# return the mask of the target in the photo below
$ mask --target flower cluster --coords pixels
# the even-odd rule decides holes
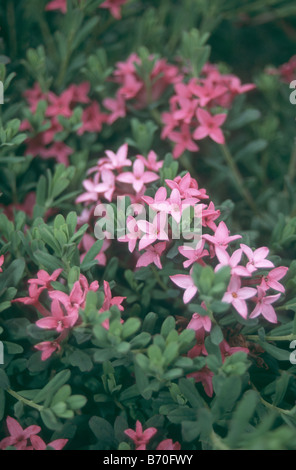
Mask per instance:
[[[61,350],[61,343],[69,336],[70,330],[82,323],[79,313],[80,309],[84,310],[88,291],[98,292],[100,286],[96,280],[89,285],[85,275],[80,274],[79,280],[75,282],[69,294],[61,290],[57,290],[52,287],[52,282],[56,282],[62,273],[62,269],[58,269],[50,275],[45,270],[40,270],[37,274],[37,278],[28,280],[29,288],[29,296],[12,300],[15,302],[33,306],[41,316],[36,322],[37,327],[58,333],[57,337],[51,341],[47,341],[36,344],[35,348],[42,352],[41,357],[43,361],[47,360],[54,352]],[[108,282],[104,280],[104,303],[98,313],[102,313],[108,310],[111,306],[116,305],[120,311],[123,311],[122,303],[125,297],[112,297],[110,286]],[[48,296],[51,301],[50,309],[44,306],[40,299],[41,295],[44,297],[44,291],[47,291]],[[102,324],[104,328],[109,329],[109,320],[105,319]]]
[[[138,420],[136,422],[136,430],[131,429],[127,429],[123,432],[134,442],[135,450],[147,450],[147,446],[152,438],[157,432],[157,429],[154,427],[150,427],[143,431],[142,423]],[[179,441],[174,443],[171,439],[167,439],[162,441],[157,445],[156,450],[180,450],[181,448]]]
[[[0,450],[4,450],[10,447],[14,448],[14,449],[23,451],[26,450],[47,450],[47,448],[51,448],[53,450],[62,450],[68,442],[68,439],[58,439],[46,444],[40,436],[38,436],[41,430],[40,426],[34,425],[29,426],[25,429],[12,417],[8,416],[6,420],[7,429],[10,435],[0,441]]]
[[[111,79],[111,81],[119,85],[114,98],[108,98],[104,99],[103,104],[111,113],[108,118],[108,123],[111,124],[119,118],[126,116],[128,106],[132,106],[135,109],[141,109],[152,103],[157,101],[163,94],[166,89],[171,85],[180,82],[183,76],[179,71],[179,67],[167,63],[166,59],[158,59],[153,56],[149,56],[150,69],[148,77],[140,72],[143,62],[136,53],[132,53],[126,61],[117,63]]]
[[[199,148],[196,142],[207,137],[219,144],[225,144],[225,138],[221,128],[227,117],[227,112],[216,112],[216,109],[229,109],[231,106],[235,97],[240,94],[245,93],[255,88],[255,84],[248,84],[242,85],[240,79],[234,75],[230,74],[221,74],[216,65],[207,63],[203,68],[200,78],[192,78],[187,81],[178,82],[174,86],[175,93],[170,99],[170,111],[162,113],[162,121],[164,126],[162,130],[162,138],[171,140],[174,144],[173,156],[178,159],[186,149],[192,152],[197,152]]]
[[[24,95],[29,105],[30,110],[32,114],[36,113],[39,104],[42,100],[46,103],[46,107],[43,125],[44,130],[36,133],[31,122],[27,119],[22,122],[21,129],[29,132],[27,143],[26,155],[39,156],[45,159],[50,158],[55,158],[59,163],[63,163],[65,166],[69,166],[69,156],[74,152],[73,148],[66,144],[63,140],[59,140],[59,134],[64,131],[64,126],[59,122],[58,115],[68,119],[73,115],[74,110],[77,105],[83,105],[81,124],[76,132],[80,136],[87,132],[100,132],[107,119],[107,115],[101,111],[100,107],[97,101],[91,101],[88,95],[90,90],[90,86],[89,82],[83,82],[78,85],[71,85],[59,95],[51,91],[43,93],[38,83],[35,83],[33,88],[25,91]]]
[[[296,79],[296,55],[293,55],[289,60],[289,61],[283,64],[277,68],[271,67],[273,68],[268,68],[267,72],[271,75],[275,75],[279,77],[282,82],[289,84],[294,80]]]

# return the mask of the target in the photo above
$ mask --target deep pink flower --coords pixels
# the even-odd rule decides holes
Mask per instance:
[[[72,99],[73,93],[71,89],[67,89],[59,96],[55,95],[52,91],[48,93],[48,99],[49,103],[48,107],[46,111],[46,116],[50,117],[54,117],[60,115],[61,115],[67,118],[71,117],[73,113],[71,106]]]
[[[125,4],[128,1],[126,0],[105,0],[101,5],[100,3],[100,8],[106,8],[110,10],[110,12],[114,18],[118,20],[121,19],[121,6]]]
[[[104,289],[105,299],[102,307],[99,312],[104,312],[108,310],[113,306],[117,306],[120,311],[124,311],[124,307],[120,304],[127,298],[118,296],[112,298],[112,296],[110,286],[108,282],[104,280]]]
[[[52,290],[51,282],[55,282],[63,271],[63,269],[57,269],[50,275],[44,270],[39,270],[37,274],[37,279],[29,279],[28,282],[30,284],[35,284],[38,286],[46,288],[48,290]]]
[[[51,307],[51,316],[48,316],[36,321],[36,325],[40,328],[45,329],[55,329],[60,334],[63,330],[72,328],[76,323],[78,319],[79,315],[78,314],[78,310],[71,309],[70,313],[65,312],[58,300],[53,300]]]
[[[107,115],[101,112],[100,107],[98,103],[94,101],[94,102],[87,107],[83,110],[82,119],[82,126],[78,129],[77,133],[79,136],[84,134],[85,132],[96,133],[100,132],[102,130],[102,126],[106,121]]]
[[[144,432],[142,426],[142,425],[138,419],[136,422],[136,431],[129,429],[125,430],[124,433],[133,441],[136,448],[136,450],[146,450],[146,446],[154,435],[157,433],[157,429],[153,427],[147,428]]]
[[[28,440],[32,436],[38,434],[42,429],[38,426],[34,425],[30,426],[25,429],[23,429],[19,423],[13,417],[7,416],[6,423],[10,436],[3,439],[0,443],[0,450],[4,450],[8,447],[12,446],[19,450],[24,450],[27,448]]]
[[[90,102],[90,97],[89,99],[88,94],[90,90],[90,83],[86,81],[79,84],[78,85],[74,84],[70,85],[68,89],[72,92],[72,96],[71,103],[75,104],[77,103],[81,103],[86,104]]]
[[[270,261],[265,259],[269,252],[269,249],[266,247],[261,247],[257,249],[253,252],[251,248],[244,244],[239,245],[243,251],[248,258],[248,262],[246,266],[250,273],[252,273],[258,269],[259,268],[270,268],[274,267],[274,264]]]
[[[111,111],[111,113],[108,117],[106,122],[111,125],[112,124],[118,119],[126,116],[126,105],[124,97],[119,93],[117,91],[115,99],[111,98],[106,98],[103,100],[103,104],[106,109],[110,111]]]
[[[4,272],[3,271],[2,267],[5,260],[4,255],[1,255],[0,258],[0,273]]]
[[[47,449],[47,447],[50,447],[55,450],[62,450],[68,442],[68,439],[58,439],[46,444],[39,436],[33,435],[29,437],[34,450],[42,451]]]
[[[136,193],[139,193],[143,189],[144,185],[151,182],[155,181],[160,178],[156,173],[149,171],[145,171],[144,163],[140,159],[136,159],[133,165],[133,172],[124,172],[117,176],[117,179],[119,182],[131,184]]]
[[[261,282],[260,287],[266,291],[269,288],[271,288],[279,292],[285,293],[285,287],[280,283],[278,281],[283,278],[286,274],[288,270],[288,268],[283,266],[272,269],[266,276],[263,276]]]
[[[262,314],[265,319],[272,323],[277,323],[277,318],[276,313],[274,309],[271,304],[275,302],[280,298],[281,294],[272,295],[270,296],[266,296],[266,291],[260,287],[257,287],[257,296],[253,299],[256,303],[254,310],[250,313],[250,318],[255,318],[261,314]]]
[[[172,439],[167,439],[160,442],[157,447],[156,450],[166,450],[164,451],[171,450],[181,450],[181,444],[178,442],[173,443]]]
[[[63,13],[65,14],[67,11],[67,0],[52,0],[46,5],[45,10],[49,11],[54,10],[59,10]]]
[[[180,128],[180,132],[176,131],[173,131],[168,135],[169,139],[176,143],[173,150],[173,157],[176,159],[180,157],[186,149],[192,152],[197,152],[199,149],[198,145],[193,141],[189,125],[185,123],[183,123]]]
[[[199,105],[202,107],[206,107],[211,101],[224,94],[227,90],[225,86],[217,84],[213,84],[210,80],[205,80],[203,84],[204,85],[192,84],[191,87],[190,87],[194,95],[198,96],[199,100]]]
[[[246,304],[245,300],[255,296],[257,291],[253,288],[247,287],[241,287],[241,280],[237,275],[232,276],[228,286],[227,291],[222,298],[222,302],[231,303],[233,306],[242,317],[246,319],[248,314],[247,304]]]
[[[196,129],[193,134],[193,138],[197,140],[203,139],[208,136],[213,140],[219,144],[225,144],[225,139],[220,127],[225,121],[227,116],[226,114],[218,114],[213,116],[207,111],[203,109],[198,108],[196,115],[200,124]]]
[[[213,397],[213,388],[212,379],[214,375],[215,374],[211,371],[205,366],[204,368],[199,371],[188,374],[187,378],[188,377],[193,377],[196,383],[197,383],[201,382],[204,388],[205,392],[209,397]]]
[[[136,266],[137,268],[141,267],[145,267],[153,263],[160,269],[162,269],[162,266],[160,258],[161,254],[165,251],[166,247],[166,242],[161,242],[152,246],[148,246],[146,249],[145,253],[140,256],[137,262]]]
[[[54,341],[47,341],[39,343],[34,346],[34,348],[40,351],[41,351],[41,359],[42,361],[46,361],[56,350],[61,350],[61,347],[57,339]]]
[[[32,283],[34,284],[29,285],[29,290],[28,288],[29,297],[19,298],[12,300],[12,303],[17,302],[22,303],[26,305],[31,305],[35,307],[43,316],[47,316],[51,313],[40,303],[39,298],[42,292],[46,289],[45,286],[38,287],[36,283]]]
[[[243,352],[247,354],[249,354],[249,349],[247,348],[236,346],[238,347],[231,347],[224,338],[219,345],[219,346],[221,353],[223,363],[224,362],[226,357],[230,356],[236,353],[237,352]]]
[[[41,158],[56,158],[57,162],[58,162],[65,165],[65,166],[69,166],[69,156],[73,154],[74,151],[73,148],[67,145],[63,142],[61,141],[57,141],[52,144],[49,148],[44,148],[40,154]]]

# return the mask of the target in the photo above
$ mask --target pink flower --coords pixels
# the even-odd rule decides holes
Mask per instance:
[[[196,111],[197,106],[198,104],[198,100],[194,100],[185,98],[179,98],[178,102],[180,106],[181,109],[177,109],[173,114],[173,118],[176,120],[180,120],[187,124],[190,124],[193,117]]]
[[[285,289],[283,285],[278,282],[278,280],[282,279],[286,274],[289,268],[281,266],[273,269],[265,276],[263,276],[261,282],[260,287],[266,291],[269,288],[271,288],[279,292],[285,293]]]
[[[2,267],[5,260],[4,255],[1,255],[0,258],[0,273],[4,272],[3,271]]]
[[[165,181],[169,188],[173,190],[174,189],[178,189],[182,198],[189,198],[194,197],[200,199],[207,199],[208,197],[204,189],[199,189],[197,181],[191,177],[189,171],[182,177],[178,176],[173,180],[166,179]]]
[[[176,131],[172,131],[169,135],[169,139],[176,143],[173,152],[173,157],[176,159],[180,157],[186,149],[192,152],[197,152],[199,149],[198,145],[192,140],[190,129],[188,124],[185,123],[181,125],[180,132]]]
[[[87,191],[76,198],[76,202],[77,204],[86,202],[87,203],[93,202],[97,202],[99,198],[99,192],[97,189],[97,183],[96,183],[91,180],[87,179],[83,181],[83,185],[86,190]]]
[[[189,246],[184,245],[179,247],[179,252],[188,260],[183,262],[183,267],[186,268],[190,267],[195,262],[199,263],[203,265],[204,264],[203,259],[203,257],[210,255],[209,254],[208,250],[205,250],[204,247],[205,241],[201,239],[201,242],[197,244],[196,248]]]
[[[125,297],[121,297],[117,296],[112,298],[112,296],[110,286],[108,282],[104,280],[104,287],[105,299],[102,307],[100,311],[100,312],[104,312],[108,310],[113,306],[117,306],[120,311],[124,311],[124,307],[120,304],[127,298]]]
[[[204,328],[200,328],[196,330],[195,331],[196,344],[188,351],[187,355],[191,358],[198,357],[202,355],[206,356],[209,354],[208,353],[205,347],[205,330]]]
[[[241,244],[240,246],[244,253],[245,253],[249,260],[246,266],[250,273],[252,273],[258,269],[259,268],[269,268],[274,267],[274,264],[270,261],[265,259],[269,252],[269,249],[266,247],[262,247],[257,249],[253,252],[251,248],[244,244]]]
[[[84,134],[86,132],[97,133],[102,130],[102,125],[106,120],[106,115],[101,112],[99,104],[97,102],[93,102],[93,103],[83,110],[82,119],[82,126],[78,129],[77,133],[79,136]]]
[[[79,308],[83,309],[85,306],[85,302],[87,294],[90,290],[95,292],[98,290],[99,286],[97,281],[95,281],[89,286],[87,279],[82,275],[80,275],[80,279],[74,283],[73,287],[71,291],[70,295],[60,291],[52,291],[48,293],[52,300],[57,300],[62,303],[66,310],[68,315],[77,314]]]
[[[210,397],[212,397],[213,393],[213,388],[212,379],[214,375],[215,374],[211,371],[205,366],[204,368],[199,371],[188,374],[187,378],[188,377],[193,377],[196,383],[197,383],[201,382],[204,388],[206,394]]]
[[[147,428],[144,432],[142,426],[142,425],[138,419],[136,422],[136,431],[129,429],[125,430],[124,432],[134,443],[137,451],[138,450],[146,450],[146,446],[154,435],[157,433],[157,429],[153,427]]]
[[[38,286],[43,287],[48,290],[52,290],[51,282],[55,282],[63,271],[63,269],[57,269],[50,275],[44,270],[39,270],[37,274],[37,279],[29,279],[28,282],[30,284],[35,284]]]
[[[121,182],[131,184],[136,193],[139,193],[143,188],[145,184],[155,181],[160,178],[156,173],[149,171],[145,171],[145,167],[143,162],[137,158],[133,165],[133,172],[124,172],[117,176],[117,180]]]
[[[117,93],[115,99],[111,98],[106,98],[103,100],[103,104],[106,109],[110,111],[111,111],[111,113],[108,117],[106,122],[111,125],[112,124],[118,119],[126,116],[126,106],[124,97],[119,93]]]
[[[190,321],[187,326],[187,329],[192,329],[196,331],[203,329],[208,332],[212,329],[211,328],[212,324],[210,319],[207,315],[203,316],[198,314],[199,313],[194,313]]]
[[[41,360],[44,361],[45,361],[57,350],[61,350],[61,347],[58,341],[58,340],[54,341],[47,341],[39,343],[34,346],[34,348],[42,352],[41,356]]]
[[[100,8],[106,8],[110,10],[110,12],[114,18],[118,20],[121,19],[121,8],[119,8],[127,2],[127,0],[105,0],[101,5],[100,3]]]
[[[103,158],[99,160],[98,165],[99,163],[99,169],[102,168],[108,170],[120,170],[125,167],[128,167],[132,165],[132,161],[128,158],[128,146],[125,142],[118,150],[117,153],[114,152],[110,150],[106,150],[105,153],[107,156],[107,158]]]
[[[38,436],[34,435],[33,434],[30,438],[31,443],[33,447],[33,450],[37,450],[39,451],[46,450],[48,446],[49,447],[57,451],[58,450],[62,450],[68,442],[68,439],[58,439],[51,442],[47,444]]]
[[[46,116],[53,117],[60,115],[64,116],[64,117],[68,118],[72,116],[73,112],[70,105],[71,105],[73,93],[71,89],[67,89],[59,96],[55,95],[52,91],[48,93],[48,97],[49,105],[46,111]]]
[[[219,144],[225,144],[225,139],[220,127],[225,121],[227,116],[226,114],[218,114],[213,116],[207,111],[198,107],[197,113],[197,117],[201,125],[194,131],[193,136],[194,139],[199,140],[204,138],[208,136],[213,140]]]
[[[216,272],[223,267],[228,266],[231,268],[231,274],[239,276],[249,276],[251,275],[248,269],[245,267],[238,265],[241,259],[243,251],[240,249],[237,250],[230,256],[224,248],[216,246],[215,250],[217,258],[220,262],[215,268],[215,272]]]
[[[22,303],[26,305],[31,305],[35,307],[43,316],[47,316],[51,313],[40,303],[39,298],[41,294],[45,289],[45,286],[38,287],[37,284],[34,283],[29,286],[28,293],[29,293],[29,297],[19,298],[12,300],[12,303],[17,302]]]
[[[156,154],[152,149],[148,154],[146,159],[145,157],[141,155],[137,155],[136,158],[142,161],[147,169],[153,171],[151,170],[159,171],[161,167],[162,169],[163,163],[163,161],[157,161],[157,156]]]
[[[61,141],[57,141],[52,144],[49,148],[44,148],[40,154],[41,158],[56,158],[57,162],[58,162],[65,165],[65,166],[69,166],[69,158],[68,158],[72,153],[73,155],[73,148],[67,145],[63,142]]]
[[[105,199],[110,202],[112,201],[113,194],[115,190],[115,177],[112,171],[108,170],[103,170],[101,174],[101,183],[96,184],[95,189],[98,194],[104,194]]]
[[[157,214],[154,218],[152,223],[145,220],[140,220],[136,223],[140,229],[144,234],[141,239],[139,243],[139,248],[140,250],[144,249],[151,244],[157,240],[165,241],[163,240],[169,240],[167,226],[167,216],[162,212]]]
[[[225,86],[217,84],[214,84],[208,80],[204,81],[204,82],[203,86],[195,84],[191,84],[191,89],[194,94],[199,97],[199,105],[202,107],[206,107],[211,101],[224,94],[227,90]]]
[[[237,275],[232,276],[226,292],[222,298],[222,302],[229,303],[233,305],[233,306],[242,317],[246,319],[248,312],[247,305],[245,300],[255,296],[256,294],[256,289],[252,288],[246,287],[241,288],[241,280]]]
[[[137,262],[136,266],[137,268],[141,267],[145,267],[153,263],[160,269],[162,269],[162,266],[160,258],[161,254],[165,251],[166,247],[166,242],[161,242],[159,243],[158,243],[153,246],[149,246],[146,248],[146,252],[140,256]]]
[[[134,251],[136,246],[137,240],[141,238],[142,234],[142,233],[138,226],[137,221],[134,217],[130,216],[128,216],[127,221],[127,231],[126,235],[118,238],[119,243],[120,242],[128,242],[128,248],[131,253]]]
[[[65,313],[59,301],[54,299],[52,303],[51,310],[52,316],[48,316],[36,321],[36,325],[40,328],[45,329],[55,329],[59,334],[65,329],[69,329],[73,327],[76,323],[78,319],[78,311],[73,309],[71,310],[69,314]]]
[[[67,11],[67,0],[52,0],[46,5],[45,10],[49,11],[52,10],[59,10],[63,13],[65,14]]]
[[[164,451],[171,450],[180,450],[181,448],[181,444],[178,442],[173,443],[172,439],[167,439],[160,442],[157,447],[156,450],[166,450]]]
[[[70,85],[69,89],[72,93],[72,97],[71,102],[74,103],[81,103],[86,104],[90,102],[90,100],[88,96],[88,94],[90,90],[90,83],[86,81],[79,84],[78,85],[74,84]]]
[[[219,346],[221,353],[223,363],[224,362],[226,357],[230,356],[236,353],[237,352],[244,352],[247,354],[249,354],[249,350],[248,348],[240,347],[232,347],[227,343],[225,339],[223,339]]]
[[[185,291],[183,297],[183,299],[184,303],[188,303],[195,296],[198,291],[198,290],[190,274],[188,275],[182,274],[178,274],[176,275],[170,276],[170,279],[179,287],[186,290]]]
[[[12,417],[8,416],[6,420],[7,427],[10,434],[10,436],[3,439],[0,443],[0,450],[4,450],[8,447],[12,446],[19,450],[25,450],[27,447],[27,440],[32,436],[38,434],[42,429],[38,426],[34,425],[30,426],[25,429],[23,429],[19,423]]]
[[[215,231],[215,232],[214,236],[209,235],[207,234],[203,235],[204,240],[205,239],[209,242],[214,245],[215,249],[217,246],[220,247],[227,248],[229,243],[237,239],[242,238],[241,235],[239,235],[229,236],[229,231],[226,225],[223,221],[221,221]]]
[[[277,323],[277,318],[276,313],[274,309],[271,304],[275,302],[279,299],[281,295],[280,293],[275,295],[267,296],[265,290],[260,287],[257,287],[257,296],[253,299],[256,303],[254,310],[250,313],[250,318],[255,318],[261,314],[262,314],[265,319],[272,323]]]

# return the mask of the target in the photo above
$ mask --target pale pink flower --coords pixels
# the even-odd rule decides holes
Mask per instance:
[[[209,197],[206,193],[205,189],[199,189],[197,181],[194,178],[193,179],[188,171],[183,177],[178,176],[173,180],[166,179],[165,181],[169,188],[173,190],[174,189],[178,189],[182,198],[189,198],[194,197],[200,199],[206,199]]]
[[[183,267],[186,268],[190,267],[195,262],[199,263],[203,265],[205,264],[203,261],[203,257],[208,256],[209,256],[209,254],[208,250],[204,249],[205,240],[201,240],[197,245],[195,248],[186,245],[182,246],[179,247],[179,252],[188,260],[183,262]]]
[[[162,269],[162,265],[161,262],[160,257],[165,250],[166,248],[166,242],[161,242],[152,246],[148,246],[146,249],[145,253],[140,256],[137,262],[136,266],[137,268],[141,267],[145,267],[153,263],[160,269]]]
[[[248,246],[244,244],[239,245],[243,251],[248,258],[248,262],[246,266],[250,273],[252,273],[258,269],[261,268],[270,268],[274,267],[274,264],[270,261],[264,258],[268,257],[269,251],[270,250],[266,247],[261,247],[257,249],[254,251]]]
[[[86,190],[87,191],[76,198],[76,202],[77,204],[87,202],[85,203],[97,202],[99,198],[99,192],[97,189],[97,183],[89,179],[87,179],[83,181],[83,185]]]
[[[106,150],[105,153],[108,156],[98,161],[98,168],[102,168],[108,170],[120,170],[125,167],[128,167],[132,165],[132,161],[128,158],[128,143],[127,145],[126,143],[121,146],[120,147],[116,153],[110,150]]]
[[[281,297],[281,293],[274,295],[266,296],[266,291],[260,287],[257,287],[257,296],[253,299],[256,303],[254,310],[250,313],[250,318],[255,318],[262,314],[265,319],[272,323],[277,323],[277,318],[276,313],[274,309],[271,304],[277,301]]]
[[[133,172],[124,172],[117,176],[117,179],[119,182],[131,184],[136,193],[139,193],[143,189],[144,185],[151,182],[155,181],[160,178],[156,173],[149,171],[145,171],[145,167],[143,162],[137,158],[133,165]]]
[[[197,140],[203,139],[208,136],[218,144],[225,144],[225,139],[220,127],[225,121],[227,116],[226,114],[218,114],[213,116],[207,111],[203,109],[198,108],[196,115],[200,124],[196,129],[193,134],[193,138]]]
[[[124,432],[133,442],[136,448],[136,450],[146,450],[146,446],[154,435],[157,433],[157,429],[153,427],[147,428],[144,432],[141,423],[138,419],[136,422],[136,431],[129,429],[125,430]]]
[[[248,314],[248,310],[247,305],[245,300],[255,296],[257,291],[253,288],[247,287],[241,287],[241,279],[235,275],[231,277],[227,290],[222,299],[222,302],[228,303],[232,305],[239,314],[246,320]]]
[[[3,439],[0,443],[0,450],[4,450],[8,447],[12,446],[19,450],[26,450],[28,443],[28,439],[32,436],[38,434],[41,430],[40,426],[32,425],[24,429],[22,428],[18,421],[13,418],[8,416],[6,420],[6,423],[10,436]]]
[[[194,313],[190,321],[187,326],[187,329],[191,329],[197,331],[201,329],[203,329],[208,332],[210,332],[212,325],[210,318],[206,315],[201,315],[197,313]]]
[[[59,351],[61,350],[61,346],[57,340],[55,341],[47,341],[39,343],[34,346],[34,348],[40,351],[41,351],[41,359],[42,361],[46,361],[54,352],[58,350]]]
[[[126,235],[118,238],[119,243],[120,242],[128,242],[128,248],[131,253],[135,250],[137,240],[141,239],[142,233],[138,225],[137,220],[133,217],[128,215],[127,220],[127,231]]]
[[[204,205],[203,204],[202,211],[202,226],[207,227],[214,231],[215,232],[217,228],[217,227],[214,221],[220,216],[220,210],[216,210],[213,202],[211,201],[208,206]]]
[[[151,244],[157,240],[166,241],[164,240],[169,240],[168,234],[167,219],[166,215],[162,212],[159,212],[154,218],[152,223],[145,220],[140,220],[136,223],[140,229],[144,234],[140,240],[139,245],[140,250],[144,249]]]
[[[170,278],[177,286],[183,288],[181,289],[185,289],[185,291],[183,295],[183,300],[185,304],[189,302],[195,296],[198,291],[197,287],[194,283],[193,279],[190,274],[188,275],[182,274],[178,274],[176,275],[170,276]]]
[[[230,233],[225,223],[226,222],[221,221],[215,231],[214,236],[210,235],[207,234],[203,235],[203,238],[212,244],[215,248],[217,247],[221,247],[226,249],[231,242],[242,237],[241,235],[236,235],[230,236],[229,233]]]
[[[51,313],[40,303],[39,298],[42,292],[46,289],[45,286],[38,287],[37,284],[33,283],[33,284],[29,285],[29,290],[28,288],[29,297],[19,298],[12,300],[12,303],[17,302],[22,303],[26,305],[31,305],[35,307],[43,316],[47,316]]]
[[[162,169],[163,163],[163,161],[157,161],[157,156],[156,154],[152,149],[148,154],[146,159],[143,155],[137,155],[136,158],[142,161],[147,169],[153,171],[151,170],[159,171],[161,167]]]
[[[279,292],[285,293],[285,289],[284,286],[280,283],[278,281],[283,278],[286,274],[288,270],[288,268],[283,266],[272,269],[272,270],[266,275],[262,277],[260,287],[266,291],[269,288],[271,288]]]
[[[218,259],[220,263],[215,266],[215,272],[216,272],[223,267],[228,266],[231,268],[231,274],[239,276],[249,276],[251,275],[249,271],[246,267],[239,265],[243,253],[242,249],[235,250],[231,257],[223,247],[216,246],[215,251]]]
[[[105,199],[110,202],[112,201],[113,194],[116,188],[115,187],[116,178],[112,171],[108,170],[102,170],[101,175],[101,182],[96,185],[95,189],[98,194],[104,194]]]

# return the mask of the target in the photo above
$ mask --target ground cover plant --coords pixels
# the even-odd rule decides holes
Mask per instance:
[[[296,62],[295,55],[296,7],[292,1],[222,0],[7,0],[1,3],[0,80],[3,102],[0,107],[0,450],[292,450],[296,449],[296,150],[295,146]]]

